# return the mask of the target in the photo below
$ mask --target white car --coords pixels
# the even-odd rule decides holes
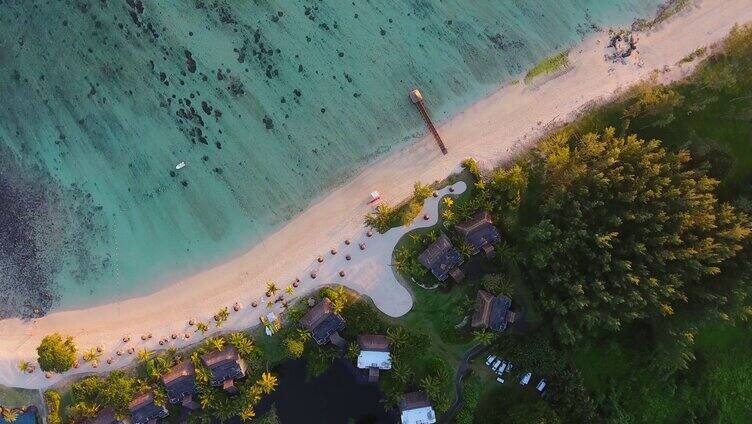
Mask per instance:
[[[546,391],[546,387],[547,383],[545,380],[546,379],[541,379],[536,386],[536,390],[540,393],[542,394]]]
[[[499,383],[503,384],[506,381],[501,377],[500,376],[496,378],[496,381]]]
[[[502,361],[501,359],[497,359],[494,363],[491,370],[495,372],[499,367]]]
[[[528,384],[530,380],[532,375],[531,372],[528,372],[520,377],[520,385],[524,386]]]
[[[502,375],[507,367],[507,362],[505,361],[503,361],[501,365],[497,371],[497,373],[500,377]]]
[[[490,366],[496,358],[497,357],[493,355],[489,355],[486,360],[486,362],[485,362],[487,366]]]

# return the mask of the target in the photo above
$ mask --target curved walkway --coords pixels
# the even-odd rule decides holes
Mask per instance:
[[[90,309],[56,313],[28,323],[17,320],[0,321],[0,384],[13,387],[40,389],[48,387],[75,375],[108,372],[131,365],[140,349],[152,351],[174,347],[179,349],[188,347],[219,332],[243,330],[259,324],[259,318],[270,312],[280,314],[283,309],[282,302],[275,302],[264,294],[266,288],[261,284],[255,284],[236,298],[236,310],[232,302],[216,303],[200,298],[194,299],[196,303],[209,305],[209,311],[216,311],[225,305],[231,313],[221,329],[213,325],[211,313],[187,309],[161,315],[148,322],[120,319],[117,325],[105,319],[101,323],[91,319],[109,308],[135,304],[136,299]],[[439,203],[444,196],[461,194],[468,188],[465,182],[460,181],[436,191],[436,196],[427,198],[420,213],[414,222],[404,226],[393,228],[382,234],[362,228],[327,251],[330,246],[320,246],[319,256],[313,256],[296,271],[298,288],[294,290],[294,295],[285,295],[287,300],[304,296],[326,285],[339,284],[371,298],[377,308],[387,315],[397,318],[409,312],[413,305],[412,295],[396,277],[392,265],[392,254],[399,240],[410,231],[435,225],[438,221]],[[53,330],[73,336],[80,352],[95,347],[102,348],[102,357],[96,369],[91,363],[80,362],[80,367],[61,374],[51,374],[48,379],[39,369],[29,374],[18,371],[18,363],[23,360],[35,363],[36,349],[42,337]],[[198,333],[188,322],[192,319],[210,323],[210,330],[204,334]],[[275,281],[290,281],[293,277],[281,277]],[[37,327],[46,322],[44,331]]]
[[[450,423],[454,417],[462,402],[462,380],[467,375],[468,371],[469,362],[489,347],[481,344],[478,344],[469,349],[463,356],[463,358],[459,365],[454,378],[455,394],[455,399],[453,403],[444,415],[441,420],[442,423]]]

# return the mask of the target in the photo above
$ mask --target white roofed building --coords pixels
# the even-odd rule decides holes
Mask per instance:
[[[358,343],[360,350],[357,360],[357,368],[369,370],[369,381],[373,382],[378,380],[379,374],[379,370],[390,370],[392,366],[389,341],[384,335],[362,335],[358,337]]]
[[[402,424],[432,424],[437,422],[435,412],[426,394],[422,392],[412,392],[404,395],[400,403],[401,421]]]

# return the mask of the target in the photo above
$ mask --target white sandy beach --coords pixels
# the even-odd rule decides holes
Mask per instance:
[[[570,120],[594,101],[602,101],[646,78],[659,69],[662,81],[679,79],[692,70],[692,64],[675,65],[695,49],[721,41],[734,25],[752,21],[752,0],[703,0],[648,33],[641,34],[638,46],[643,66],[614,64],[604,61],[604,48],[608,35],[602,31],[571,50],[572,69],[561,76],[530,86],[519,84],[504,87],[438,126],[450,153],[443,157],[430,134],[386,156],[364,170],[349,182],[323,197],[306,211],[247,252],[221,265],[180,281],[151,295],[86,309],[58,312],[27,322],[15,319],[0,321],[0,384],[26,388],[45,388],[75,373],[101,372],[128,365],[136,355],[115,356],[115,352],[132,346],[136,349],[159,349],[158,340],[177,334],[181,336],[165,346],[183,346],[197,342],[200,337],[187,323],[190,318],[207,321],[223,306],[231,308],[236,301],[244,305],[240,312],[233,312],[221,331],[246,328],[259,323],[259,316],[267,313],[266,281],[274,279],[282,289],[299,277],[300,286],[291,298],[297,298],[324,284],[343,284],[371,298],[382,311],[391,316],[402,316],[413,306],[410,294],[396,279],[390,266],[391,252],[399,237],[416,226],[425,226],[435,222],[437,199],[429,197],[425,208],[431,220],[417,220],[411,228],[394,229],[383,235],[367,236],[361,221],[372,205],[367,205],[368,193],[378,189],[387,202],[396,203],[410,195],[415,181],[430,182],[442,179],[455,170],[463,159],[474,156],[485,168],[507,160],[531,146],[549,124]],[[53,332],[73,335],[80,350],[102,345],[104,351],[99,368],[95,371],[87,364],[48,380],[40,370],[32,374],[22,374],[17,367],[20,360],[35,361],[37,345],[43,336]],[[405,92],[405,113],[417,113],[409,102]],[[464,191],[464,182],[455,185],[455,194]],[[153,338],[143,342],[139,336],[152,332]],[[431,93],[423,93],[430,111]],[[318,255],[325,257],[323,265],[315,261]],[[319,271],[316,279],[309,278],[312,270]],[[124,335],[132,337],[129,343],[121,342]],[[366,243],[366,250],[360,251],[358,243]],[[192,335],[188,341],[182,338],[186,331]],[[338,274],[341,269],[347,273],[343,279]],[[250,307],[253,300],[259,303],[257,308]],[[112,356],[112,366],[104,363]],[[337,248],[336,256],[328,251]],[[271,310],[280,311],[277,303]]]

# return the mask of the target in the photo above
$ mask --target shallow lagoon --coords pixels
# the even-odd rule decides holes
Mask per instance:
[[[54,307],[68,308],[99,303],[155,290],[159,281],[192,272],[248,247],[306,207],[313,197],[346,179],[380,154],[424,131],[419,117],[411,108],[405,94],[413,87],[421,87],[436,118],[444,118],[516,76],[543,57],[579,41],[600,26],[626,23],[653,14],[661,0],[554,0],[477,2],[412,0],[247,2],[211,1],[155,2],[99,0],[39,1],[0,2],[0,213],[4,230],[0,237],[0,317],[41,314]],[[184,160],[188,165],[177,171],[175,165]]]

